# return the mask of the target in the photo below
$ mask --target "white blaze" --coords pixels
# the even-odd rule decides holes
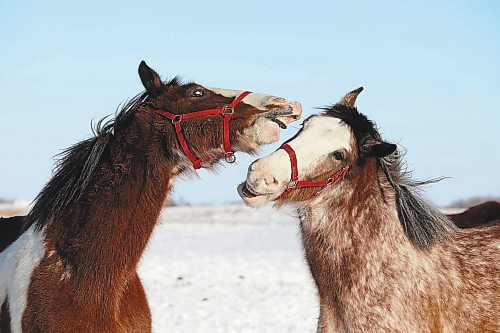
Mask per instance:
[[[288,142],[296,154],[299,180],[317,176],[316,171],[318,164],[326,161],[331,153],[341,149],[349,153],[351,149],[351,140],[352,134],[350,128],[337,118],[326,116],[313,116],[306,120],[300,133],[292,140]],[[246,204],[256,207],[264,205],[268,201],[274,199],[286,189],[291,179],[291,162],[289,156],[284,149],[279,149],[270,155],[254,162],[249,168],[246,183],[247,189],[251,189],[258,196],[250,197],[244,196],[242,184],[238,190],[240,195]]]
[[[266,106],[273,104],[277,104],[286,102],[285,99],[270,95],[258,93],[253,93],[253,92],[242,99],[246,104],[251,105],[260,110],[265,111],[269,109]],[[245,91],[216,88],[211,87],[206,89],[208,89],[216,93],[229,98],[235,98]]]
[[[344,149],[350,151],[351,132],[348,126],[343,123],[340,119],[328,116],[314,116],[307,120],[301,133],[293,140],[287,143],[294,149],[297,156],[297,163],[299,176],[313,172],[317,164],[323,161],[331,153],[337,150]]]
[[[348,126],[342,123],[340,119],[327,116],[314,116],[305,121],[302,131],[296,138],[288,142],[288,145],[292,147],[296,154],[297,160],[297,167],[300,180],[305,176],[313,174],[316,166],[329,156],[329,154],[340,149],[350,150],[351,131]],[[265,170],[271,174],[273,178],[280,182],[289,182],[291,175],[291,167],[289,155],[282,149],[280,149],[270,155],[261,159],[256,162],[256,167],[261,170]],[[252,172],[250,169],[249,175],[250,177]]]

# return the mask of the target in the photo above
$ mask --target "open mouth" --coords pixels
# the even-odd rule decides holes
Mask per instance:
[[[251,207],[259,207],[263,206],[270,201],[273,196],[271,193],[256,193],[246,181],[238,185],[237,189],[238,193],[242,199],[245,204]]]
[[[278,124],[278,126],[282,129],[287,129],[287,125],[280,120],[276,118],[272,118],[274,119],[269,119],[272,121]]]
[[[246,198],[253,198],[259,195],[259,194],[254,193],[248,186],[246,182],[242,185],[241,192]]]
[[[273,110],[265,115],[265,117],[271,121],[275,122],[281,129],[286,129],[289,123],[290,123],[299,119],[301,114],[297,115],[293,110]]]

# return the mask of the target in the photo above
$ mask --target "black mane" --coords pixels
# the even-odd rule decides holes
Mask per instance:
[[[440,239],[448,239],[450,231],[456,229],[453,223],[439,210],[422,198],[420,186],[436,182],[441,179],[431,179],[423,181],[413,180],[402,158],[404,154],[397,150],[383,158],[378,158],[378,164],[383,171],[389,183],[396,193],[396,204],[399,219],[405,233],[411,242],[417,247],[423,249],[427,248]],[[323,108],[324,115],[337,118],[350,127],[356,139],[358,151],[365,140],[381,140],[381,136],[374,122],[370,120],[356,109],[339,104]],[[360,159],[364,157],[360,153]]]
[[[142,92],[123,105],[118,111],[114,119],[106,120],[106,117],[100,120],[92,129],[94,136],[90,138],[77,143],[57,155],[57,159],[52,178],[48,182],[34,200],[32,208],[27,216],[23,230],[27,229],[34,224],[40,229],[52,220],[56,214],[60,213],[66,206],[78,200],[87,187],[89,183],[93,178],[100,160],[110,140],[114,134],[120,127],[129,122],[139,106],[145,101],[148,96],[147,92]],[[168,83],[173,81],[177,84],[179,80],[177,77]]]

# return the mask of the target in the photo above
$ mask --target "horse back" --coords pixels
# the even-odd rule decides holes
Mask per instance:
[[[470,228],[482,225],[500,218],[500,203],[495,201],[488,201],[481,204],[471,207],[465,211],[461,213],[457,214],[452,214],[446,215],[460,228]]]
[[[15,217],[0,218],[0,253],[6,248],[20,236],[23,225],[25,220],[25,216],[13,216]]]

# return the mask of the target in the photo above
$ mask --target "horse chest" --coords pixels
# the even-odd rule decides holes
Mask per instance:
[[[33,271],[37,266],[43,257],[45,252],[44,239],[44,232],[35,230],[34,225],[25,232],[13,243],[0,254],[0,302],[7,300],[10,311],[10,315],[11,329],[13,333],[21,333],[21,329],[22,316],[26,309],[27,299]]]
[[[302,227],[302,237],[307,261],[318,290],[322,312],[329,318],[337,318],[332,322],[338,322],[349,331],[361,331],[365,332],[378,331],[397,331],[405,326],[408,332],[418,326],[415,314],[407,311],[409,301],[417,297],[414,291],[416,286],[409,285],[408,268],[405,264],[406,256],[391,249],[390,244],[378,243],[374,240],[371,246],[366,245],[368,237],[353,237],[357,230],[342,227],[341,221],[332,219],[329,214],[312,211],[302,215],[301,223]]]

